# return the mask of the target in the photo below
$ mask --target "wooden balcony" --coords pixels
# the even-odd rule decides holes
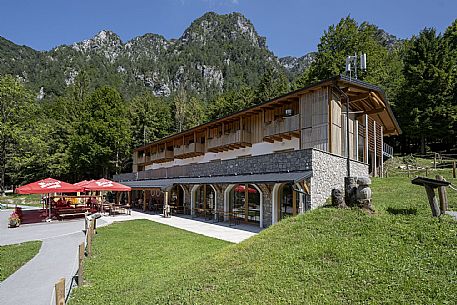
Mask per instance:
[[[151,162],[156,163],[161,163],[171,161],[174,159],[174,152],[169,150],[164,150],[164,151],[156,153],[151,155]]]
[[[174,148],[174,157],[180,159],[190,158],[202,155],[204,154],[204,144],[200,143],[191,143],[187,145],[183,145]]]
[[[137,157],[136,163],[139,164],[145,163],[145,157],[144,155],[140,157]]]
[[[208,139],[208,151],[213,152],[219,152],[252,146],[251,135],[249,132],[242,130],[238,130],[234,132],[210,139]]]
[[[293,136],[294,137],[300,138],[299,128],[300,130],[300,118],[299,114],[288,117],[283,117],[269,123],[265,123],[264,128],[264,141],[271,143],[275,141],[281,141],[284,139],[290,140]]]

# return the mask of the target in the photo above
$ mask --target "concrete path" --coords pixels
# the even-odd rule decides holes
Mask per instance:
[[[78,245],[84,241],[84,220],[82,219],[61,222],[55,221],[48,223],[30,224],[11,229],[7,229],[8,217],[11,211],[0,211],[0,245],[14,244],[34,240],[39,240],[43,241],[41,249],[37,255],[4,281],[0,283],[0,304],[8,304],[47,305],[54,301],[54,285],[60,278],[64,277],[66,282],[66,291],[68,291],[73,276],[77,270],[77,253]],[[239,225],[235,227],[229,227],[223,224],[214,224],[182,217],[163,218],[159,215],[143,213],[132,211],[132,215],[104,216],[97,220],[97,227],[108,225],[118,221],[125,221],[137,219],[145,219],[168,225],[195,233],[236,243],[240,242],[256,234],[261,229],[251,226]]]
[[[66,292],[70,288],[72,276],[76,273],[78,267],[77,262],[77,253],[78,245],[84,241],[84,232],[79,232],[64,236],[45,239],[39,252],[36,256],[4,281],[0,283],[0,304],[13,304],[42,305],[55,304],[55,299],[54,284],[61,278],[65,278],[66,288]]]
[[[451,216],[452,217],[456,220],[457,220],[457,212],[455,211],[446,211],[446,214]]]
[[[54,285],[61,277],[65,278],[66,286],[66,291],[68,291],[73,276],[77,270],[77,253],[78,245],[84,241],[84,220],[79,219],[65,222],[54,221],[50,223],[44,223],[23,225],[17,228],[8,229],[8,218],[11,211],[0,211],[0,245],[4,245],[21,243],[27,241],[38,240],[42,240],[42,245],[37,255],[4,281],[0,283],[0,304],[8,304],[47,305],[51,303],[54,297]],[[104,224],[101,220],[99,224]]]
[[[0,211],[0,245],[14,244],[34,240],[43,240],[71,234],[81,232],[84,227],[84,219],[71,220],[63,222],[55,221],[48,223],[44,222],[40,223],[23,225],[17,228],[8,228],[8,218],[10,214],[10,211]]]
[[[225,223],[214,223],[192,219],[185,217],[173,216],[170,218],[163,218],[161,215],[142,213],[133,210],[131,215],[120,215],[113,217],[107,216],[102,218],[102,220],[108,223],[112,223],[118,221],[123,221],[135,219],[146,219],[178,228],[195,233],[231,242],[238,243],[255,235],[261,230],[259,227],[248,225],[239,225],[230,227]]]

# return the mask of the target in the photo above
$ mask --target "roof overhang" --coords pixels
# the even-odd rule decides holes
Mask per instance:
[[[166,190],[175,185],[181,184],[185,185],[187,184],[191,185],[210,184],[228,184],[251,183],[296,183],[311,178],[312,174],[312,171],[304,171],[300,172],[276,173],[255,174],[249,175],[212,176],[202,177],[187,177],[162,179],[144,180],[131,181],[121,182],[125,185],[130,186],[133,190],[156,189]]]
[[[383,131],[384,136],[398,135],[402,133],[401,129],[395,117],[388,101],[385,96],[384,91],[380,88],[371,84],[358,80],[343,76],[339,76],[334,80],[334,85],[337,85],[348,96],[350,100],[349,102],[351,109],[359,110],[361,114],[366,114],[378,122],[381,121],[384,128]]]

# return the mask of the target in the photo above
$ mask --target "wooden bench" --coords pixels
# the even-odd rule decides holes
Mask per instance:
[[[195,217],[202,217],[206,220],[210,220],[214,218],[214,211],[213,209],[209,209],[195,208],[194,211]]]
[[[223,222],[227,221],[229,224],[229,226],[235,225],[235,226],[241,223],[241,219],[236,213],[223,211],[224,210],[217,210],[216,213],[216,217],[215,222]]]
[[[57,208],[55,211],[56,217],[59,219],[63,219],[67,217],[75,217],[84,216],[89,209],[90,211],[90,208],[83,207],[85,208]]]
[[[445,213],[448,207],[448,202],[447,200],[446,189],[444,189],[452,183],[445,181],[443,177],[439,175],[435,177],[438,179],[433,179],[425,177],[418,177],[414,178],[411,182],[416,185],[423,186],[425,188],[431,209],[433,217],[437,217]],[[440,204],[439,206],[435,196],[435,188],[439,189],[438,190]]]

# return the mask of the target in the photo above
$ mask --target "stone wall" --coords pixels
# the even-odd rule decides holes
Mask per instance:
[[[332,189],[338,188],[344,190],[344,178],[347,174],[347,163],[346,158],[319,150],[314,149],[312,153],[313,157],[312,159],[313,175],[311,181],[311,208],[316,208],[325,204],[326,200],[330,197]],[[368,165],[357,161],[351,161],[351,176],[360,177],[368,177],[369,173]]]
[[[216,191],[216,209],[220,211],[223,211],[224,209],[224,190],[229,186],[225,184],[221,184],[219,185],[213,185],[213,186]]]
[[[160,169],[142,171],[137,173],[132,173],[117,175],[112,178],[116,181],[125,181],[149,179],[155,179],[181,177],[199,177],[212,176],[250,174],[275,173],[294,171],[306,171],[311,170],[311,165],[312,149],[299,150],[280,152],[256,156],[242,157],[234,159],[214,161],[203,163],[199,163]]]
[[[229,175],[275,173],[291,171],[304,171],[311,170],[311,165],[312,149],[306,150],[299,150],[287,152],[279,152],[271,154],[238,158],[234,159],[208,162],[208,163],[193,164],[189,165],[187,172],[187,177],[212,176]]]
[[[272,193],[273,185],[271,184],[257,184],[261,191],[263,196],[262,201],[262,227],[265,228],[271,226],[272,222]]]

